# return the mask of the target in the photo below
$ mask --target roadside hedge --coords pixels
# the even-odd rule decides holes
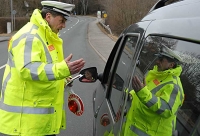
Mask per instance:
[[[28,17],[16,17],[15,20],[15,28],[14,26],[15,30],[13,31],[17,31],[18,30],[28,22],[29,22],[30,18]],[[11,18],[9,17],[0,17],[0,34],[3,33],[7,33],[7,22],[11,22]]]

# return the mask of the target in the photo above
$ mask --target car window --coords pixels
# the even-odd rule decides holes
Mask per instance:
[[[155,36],[149,36],[147,38],[138,58],[139,63],[140,64],[136,66],[136,69],[134,75],[138,75],[141,79],[143,79],[148,71],[154,66],[156,58],[155,54],[159,52],[161,50],[162,46],[166,46],[168,47],[181,56],[182,60],[182,61],[181,65],[183,70],[181,75],[180,77],[185,95],[184,101],[182,106],[179,110],[177,114],[177,130],[179,131],[179,135],[189,135],[197,124],[197,120],[199,120],[200,118],[200,83],[200,44],[192,42],[180,40],[178,39],[170,38]]]
[[[122,107],[120,107],[122,103],[119,101],[115,101],[117,100],[121,100],[122,95],[123,91],[124,90],[125,90],[124,86],[127,80],[129,80],[126,78],[130,77],[130,72],[129,74],[131,62],[133,58],[135,52],[135,48],[137,43],[138,37],[136,36],[127,36],[124,40],[123,45],[121,50],[120,48],[119,56],[116,67],[116,72],[113,73],[113,77],[111,80],[110,84],[112,84],[109,100],[110,100],[111,106],[113,110],[114,116],[117,115],[117,114],[121,108]]]

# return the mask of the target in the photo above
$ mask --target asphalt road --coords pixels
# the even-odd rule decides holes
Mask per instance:
[[[72,18],[72,21],[67,22],[66,26],[67,27],[60,32],[60,37],[63,39],[64,43],[64,54],[66,58],[71,52],[73,55],[72,61],[79,58],[83,58],[86,61],[85,68],[93,66],[97,67],[99,72],[103,71],[105,64],[105,63],[99,56],[91,47],[89,44],[88,39],[88,25],[90,22],[95,20],[95,18],[91,17],[75,17],[77,18]],[[66,130],[62,130],[60,134],[57,136],[92,136],[93,126],[93,117],[92,100],[92,96],[94,89],[95,91],[95,86],[99,81],[96,82],[91,84],[87,83],[81,83],[77,80],[75,81],[74,81],[72,89],[81,97],[84,103],[85,109],[85,110],[82,116],[77,116],[72,113],[67,109],[67,128]],[[3,67],[4,65],[7,61],[7,41],[5,41],[0,43],[0,82],[2,82],[2,78],[4,69]],[[67,92],[65,96],[65,101],[67,101]],[[0,136],[4,136],[1,133]]]

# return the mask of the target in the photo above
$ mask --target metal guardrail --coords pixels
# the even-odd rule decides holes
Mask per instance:
[[[104,28],[108,30],[111,35],[113,35],[111,29],[110,29],[109,25],[105,25],[103,20],[101,19],[100,18],[99,22]]]

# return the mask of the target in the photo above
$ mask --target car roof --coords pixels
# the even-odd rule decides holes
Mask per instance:
[[[181,1],[153,10],[146,15],[138,24],[139,24],[143,22],[151,22],[149,26],[148,25],[148,29],[144,28],[146,30],[145,37],[149,35],[150,34],[154,34],[169,35],[182,38],[187,40],[191,40],[195,41],[199,43],[200,41],[199,35],[200,35],[200,8],[200,0],[184,0],[186,1]]]
[[[166,6],[158,8],[159,9],[151,10],[142,20],[142,21],[149,20],[157,20],[164,19],[181,18],[189,18],[200,17],[200,1],[198,0],[183,0],[185,1],[181,1],[174,3],[170,4]]]

